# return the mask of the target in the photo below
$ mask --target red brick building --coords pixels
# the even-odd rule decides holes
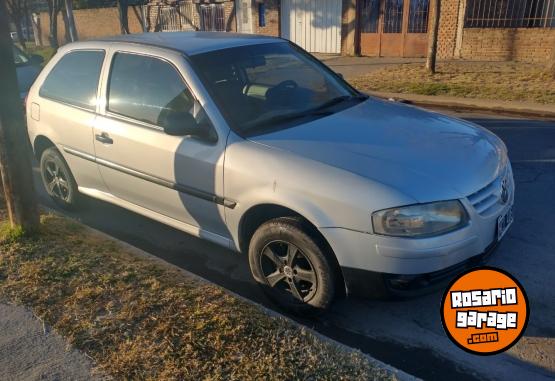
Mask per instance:
[[[253,21],[256,25],[256,33],[279,35],[291,39],[308,50],[335,53],[390,57],[395,56],[413,57],[424,56],[427,49],[429,24],[431,19],[429,10],[432,0],[252,0]],[[543,62],[549,59],[551,52],[555,47],[555,0],[442,0],[441,5],[438,53],[441,58],[458,58],[476,60],[511,60]],[[265,27],[258,26],[261,3],[265,14]],[[313,39],[323,39],[324,43],[315,43]],[[339,48],[335,39],[338,34],[340,38]],[[250,0],[236,0],[244,3]]]
[[[425,56],[429,37],[430,11],[433,0],[153,0],[145,6],[129,10],[131,32],[189,30],[234,31],[279,36],[289,39],[311,52],[390,57],[416,57]],[[543,62],[548,60],[555,45],[555,0],[441,0],[439,39],[438,51],[440,58],[499,61],[508,60]],[[81,39],[119,33],[116,8],[75,10],[77,28]],[[41,14],[41,24],[47,35],[48,14]],[[59,19],[58,26],[63,29],[63,22]],[[64,36],[62,29],[58,35]]]

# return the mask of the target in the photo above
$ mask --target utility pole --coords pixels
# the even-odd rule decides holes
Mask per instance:
[[[65,8],[68,24],[69,33],[69,37],[72,43],[78,40],[78,37],[74,18],[72,4],[72,0],[65,0]]]
[[[13,56],[13,49],[8,27],[6,0],[0,0],[0,139],[0,169],[8,213],[12,227],[19,226],[26,232],[32,232],[38,229],[39,223],[38,207],[34,188],[29,148],[24,119],[22,102],[20,98],[15,64]]]
[[[431,32],[429,40],[428,53],[426,64],[426,70],[431,74],[435,74],[436,70],[436,59],[437,53],[438,37],[440,17],[440,6],[441,0],[432,0],[433,10],[433,15],[431,28]]]

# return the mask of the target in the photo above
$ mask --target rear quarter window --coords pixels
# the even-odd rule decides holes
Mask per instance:
[[[49,73],[38,94],[43,97],[84,108],[94,110],[96,106],[98,84],[105,53],[104,51],[96,51],[85,50],[81,51],[73,51],[66,54],[54,67]]]

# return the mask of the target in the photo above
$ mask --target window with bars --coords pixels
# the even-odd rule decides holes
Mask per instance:
[[[384,10],[383,33],[402,33],[402,28],[403,14],[404,2],[403,0],[385,0]]]
[[[467,4],[464,27],[468,28],[551,28],[555,27],[555,0],[467,0]]]
[[[361,19],[360,24],[362,33],[377,33],[378,29],[379,18],[380,8],[380,0],[362,0],[360,7],[360,15]]]
[[[204,4],[200,6],[201,30],[206,31],[225,31],[225,13],[223,4]]]
[[[408,33],[427,33],[428,27],[429,4],[430,0],[411,0],[409,10]]]

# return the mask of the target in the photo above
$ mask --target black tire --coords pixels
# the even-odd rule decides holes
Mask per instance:
[[[66,209],[73,209],[77,206],[79,194],[77,184],[68,166],[60,152],[54,147],[49,147],[43,151],[40,161],[41,178],[46,191],[56,204]]]
[[[249,244],[249,262],[253,276],[271,300],[282,307],[294,313],[307,315],[313,315],[323,312],[329,308],[335,296],[337,273],[324,246],[314,237],[310,234],[310,230],[303,226],[302,220],[288,217],[272,219],[261,225],[254,234]]]

